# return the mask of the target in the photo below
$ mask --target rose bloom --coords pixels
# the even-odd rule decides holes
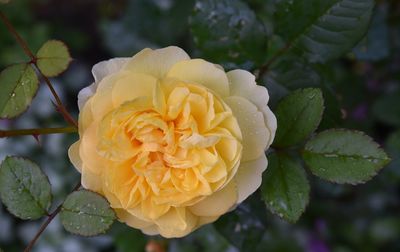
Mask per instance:
[[[81,174],[83,187],[105,196],[121,221],[150,235],[160,234],[165,237],[182,237],[203,225],[217,220],[220,216],[236,207],[260,186],[263,172],[267,166],[265,151],[273,141],[276,129],[276,119],[267,105],[269,98],[266,88],[256,85],[255,77],[245,70],[234,70],[226,73],[221,66],[199,59],[192,59],[179,47],[168,47],[156,50],[145,49],[131,58],[117,58],[98,63],[93,67],[94,83],[80,92],[78,96],[79,113],[79,140],[69,148],[69,157]]]

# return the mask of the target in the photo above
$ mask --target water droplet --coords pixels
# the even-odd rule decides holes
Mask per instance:
[[[334,158],[339,156],[336,154],[324,154],[324,157],[329,158]]]

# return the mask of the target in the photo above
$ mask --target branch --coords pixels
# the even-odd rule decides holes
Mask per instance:
[[[26,248],[25,248],[24,252],[28,252],[31,251],[32,248],[43,232],[51,222],[58,214],[62,209],[62,204],[63,206],[64,200],[50,215],[49,213],[47,220],[43,223],[38,231],[34,237],[30,242]],[[79,182],[72,191],[71,193],[78,190],[81,186],[81,185]]]
[[[291,47],[291,43],[287,43],[286,46],[281,49],[274,55],[271,58],[268,62],[259,68],[259,71],[257,79],[262,79],[262,78],[269,70],[272,64],[276,62],[279,58],[281,56],[287,52]]]
[[[47,128],[31,129],[27,129],[7,130],[0,130],[0,138],[2,138],[14,136],[37,135],[51,134],[64,133],[74,133],[78,130],[74,127],[62,127],[60,128]]]
[[[15,38],[18,44],[21,46],[25,53],[30,59],[30,63],[34,65],[50,90],[57,103],[57,111],[59,111],[63,116],[66,121],[70,124],[78,128],[78,124],[76,121],[66,109],[63,104],[61,100],[47,76],[44,75],[40,70],[37,64],[37,59],[29,48],[27,44],[17,32],[16,30],[6,16],[0,11],[0,18],[6,26],[9,31]]]

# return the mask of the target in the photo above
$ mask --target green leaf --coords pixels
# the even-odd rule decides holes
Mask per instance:
[[[49,208],[51,204],[52,195],[51,194],[51,187],[47,177],[36,164],[29,160],[23,158],[13,157],[6,157],[0,166],[0,198],[9,211],[15,216],[25,220],[32,219],[37,219],[47,214]]]
[[[286,220],[293,223],[297,221],[305,210],[309,200],[310,186],[305,172],[298,161],[294,160],[288,156],[281,154],[272,154],[268,156],[269,163],[268,168],[263,175],[263,180],[261,188],[263,200],[264,200],[269,210]]]
[[[96,193],[85,190],[80,190],[70,194],[65,201],[62,207],[61,214],[60,214],[62,223],[66,230],[74,234],[85,236],[92,236],[104,233],[110,228],[116,218],[116,215],[105,198]]]
[[[318,73],[314,70],[312,66],[303,59],[298,57],[290,56],[284,56],[271,67],[271,71],[268,72],[266,82],[274,82],[290,89],[295,89],[311,87],[318,87],[321,83],[321,78]]]
[[[9,67],[4,70],[0,73],[0,84],[1,88],[0,97],[0,118],[12,118],[17,116],[24,112],[28,107],[37,91],[39,82],[35,72],[30,64],[18,64]]]
[[[335,129],[322,132],[317,135],[306,144],[303,154],[303,159],[312,172],[312,173],[321,178],[338,183],[343,183],[356,184],[365,182],[373,177],[381,168],[387,164],[390,160],[386,154],[372,139],[361,132],[339,129]]]
[[[310,62],[325,62],[339,57],[353,48],[365,34],[369,25],[373,10],[375,0],[308,0],[283,0],[277,5],[277,9],[275,17],[276,32],[285,38],[289,47],[298,53],[305,56]]]
[[[49,77],[53,77],[58,75],[65,71],[68,67],[71,61],[70,54],[67,47],[63,42],[56,40],[49,40],[40,48],[36,55],[37,59],[37,64],[40,70],[45,76]]]
[[[291,146],[299,143],[305,140],[310,134],[316,130],[321,120],[324,108],[322,93],[320,89],[310,88],[297,90],[295,91],[283,99],[278,105],[275,112],[276,118],[277,116],[278,127],[274,143],[274,146],[283,147]]]
[[[246,4],[239,0],[197,0],[193,12],[189,20],[194,41],[205,57],[217,63],[222,64],[229,68],[239,65],[252,65],[252,61],[259,65],[266,59],[267,45],[267,35],[266,30],[262,23],[257,19],[255,14]]]

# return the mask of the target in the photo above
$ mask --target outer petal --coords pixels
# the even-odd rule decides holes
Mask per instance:
[[[78,141],[71,145],[68,151],[68,155],[71,162],[76,169],[80,172],[82,171],[82,161],[80,157],[79,151],[80,141]]]
[[[109,94],[112,98],[113,106],[116,107],[127,101],[130,101],[143,96],[147,97],[152,98],[154,89],[155,89],[157,83],[157,79],[152,76],[146,74],[136,73],[132,73],[116,81],[111,94]]]
[[[237,204],[239,204],[243,201],[249,196],[256,191],[261,184],[262,180],[262,173],[266,170],[268,163],[267,159],[265,155],[261,155],[258,159],[241,163],[238,170],[236,175],[234,178],[237,184],[238,196]]]
[[[84,166],[83,165],[82,170],[81,183],[84,188],[100,193],[102,193],[102,183],[101,176],[90,171],[90,169],[89,169]]]
[[[257,85],[255,80],[255,76],[249,72],[244,70],[234,70],[227,73],[230,85],[230,92],[231,96],[240,96],[245,98],[255,104],[258,109],[263,113],[264,117],[265,124],[269,131],[270,135],[268,143],[268,147],[272,142],[274,138],[277,126],[276,118],[267,105],[269,100],[268,90],[264,87]]]
[[[230,208],[236,204],[238,196],[237,192],[236,183],[232,181],[221,190],[210,195],[203,200],[190,207],[189,208],[192,213],[198,216],[219,216],[229,211]]]
[[[225,99],[225,102],[229,105],[237,119],[238,123],[243,135],[243,146],[242,161],[247,161],[256,159],[263,155],[268,143],[270,140],[270,133],[265,124],[264,119],[263,113],[258,110],[256,106],[249,101],[244,98],[236,96],[232,96]]]
[[[229,84],[228,79],[225,72],[213,64],[208,62],[201,59],[191,59],[193,60],[182,61],[174,65],[168,73],[167,77],[176,78],[183,81],[200,84],[212,90],[221,96],[225,96],[229,95]]]
[[[166,214],[162,216],[158,219],[156,221],[157,226],[160,233],[163,237],[170,238],[181,237],[186,235],[191,232],[197,223],[197,218],[189,211],[185,208],[171,208]]]
[[[95,81],[95,83],[99,83],[103,78],[111,74],[113,74],[121,70],[124,66],[131,58],[114,58],[106,61],[102,61],[93,66],[92,71]]]
[[[131,214],[123,209],[115,209],[115,211],[117,215],[119,220],[134,228],[141,229],[150,227],[154,225],[152,222],[148,222],[140,219]]]
[[[94,75],[95,82],[93,83],[89,86],[81,90],[78,95],[78,106],[80,110],[81,110],[84,105],[87,101],[96,91],[98,84],[102,79],[108,75],[115,73],[121,70],[122,67],[127,63],[130,58],[115,58],[109,60],[100,62],[93,66],[92,71],[93,77]]]
[[[159,79],[164,78],[167,73],[174,64],[181,61],[190,59],[190,58],[185,51],[178,47],[171,46],[164,48],[155,50],[147,49],[142,50],[131,59],[124,68],[126,70],[138,73],[143,73],[151,75]]]

